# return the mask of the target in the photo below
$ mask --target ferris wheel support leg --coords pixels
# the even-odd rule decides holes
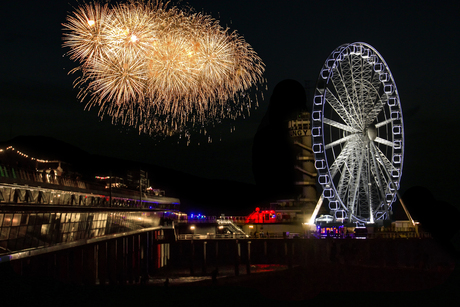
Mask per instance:
[[[308,223],[308,224],[313,225],[315,221],[315,220],[320,208],[321,208],[323,201],[323,197],[322,194],[318,201],[316,206]]]
[[[407,217],[412,224],[415,228],[418,236],[418,231],[416,223],[412,218],[402,199],[398,191],[396,191],[397,196],[402,206],[404,211],[405,211]]]

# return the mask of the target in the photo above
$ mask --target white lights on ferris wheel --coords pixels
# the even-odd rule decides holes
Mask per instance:
[[[318,172],[318,181],[323,189],[323,197],[328,204],[329,209],[336,220],[358,223],[374,223],[379,220],[389,219],[393,202],[395,201],[401,178],[404,156],[404,132],[403,117],[397,87],[388,65],[376,49],[365,43],[357,42],[340,46],[329,55],[320,71],[313,100],[312,113],[312,149],[315,155],[315,166]]]

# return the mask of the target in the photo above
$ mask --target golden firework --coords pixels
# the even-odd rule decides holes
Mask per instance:
[[[81,89],[77,97],[83,101],[87,99],[87,107],[99,106],[99,116],[110,115],[114,122],[135,126],[142,132],[170,134],[183,131],[187,127],[228,118],[234,119],[248,113],[253,106],[247,93],[253,86],[263,83],[264,64],[253,49],[237,32],[222,28],[216,20],[207,15],[180,10],[176,7],[158,2],[132,1],[126,4],[117,4],[110,7],[106,4],[88,3],[76,8],[64,25],[64,47],[69,48],[68,57],[80,64],[70,72],[81,72],[75,84]]]

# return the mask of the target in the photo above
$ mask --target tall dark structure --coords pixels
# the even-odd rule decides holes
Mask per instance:
[[[313,154],[311,150],[310,115],[307,106],[307,98],[304,87],[297,81],[288,79],[277,84],[271,96],[267,112],[260,125],[253,142],[253,158],[252,156],[254,178],[259,189],[266,201],[282,203],[286,206],[295,207],[304,211],[312,211],[316,200],[316,171],[314,167]]]

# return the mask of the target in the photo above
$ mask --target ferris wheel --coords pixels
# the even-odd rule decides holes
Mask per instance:
[[[332,52],[323,65],[318,78],[312,109],[312,147],[315,157],[315,166],[318,172],[318,181],[324,190],[321,199],[330,211],[336,221],[352,223],[376,223],[390,218],[391,207],[396,199],[402,173],[404,150],[404,134],[403,119],[399,96],[394,79],[384,59],[372,46],[362,42],[341,45]]]

